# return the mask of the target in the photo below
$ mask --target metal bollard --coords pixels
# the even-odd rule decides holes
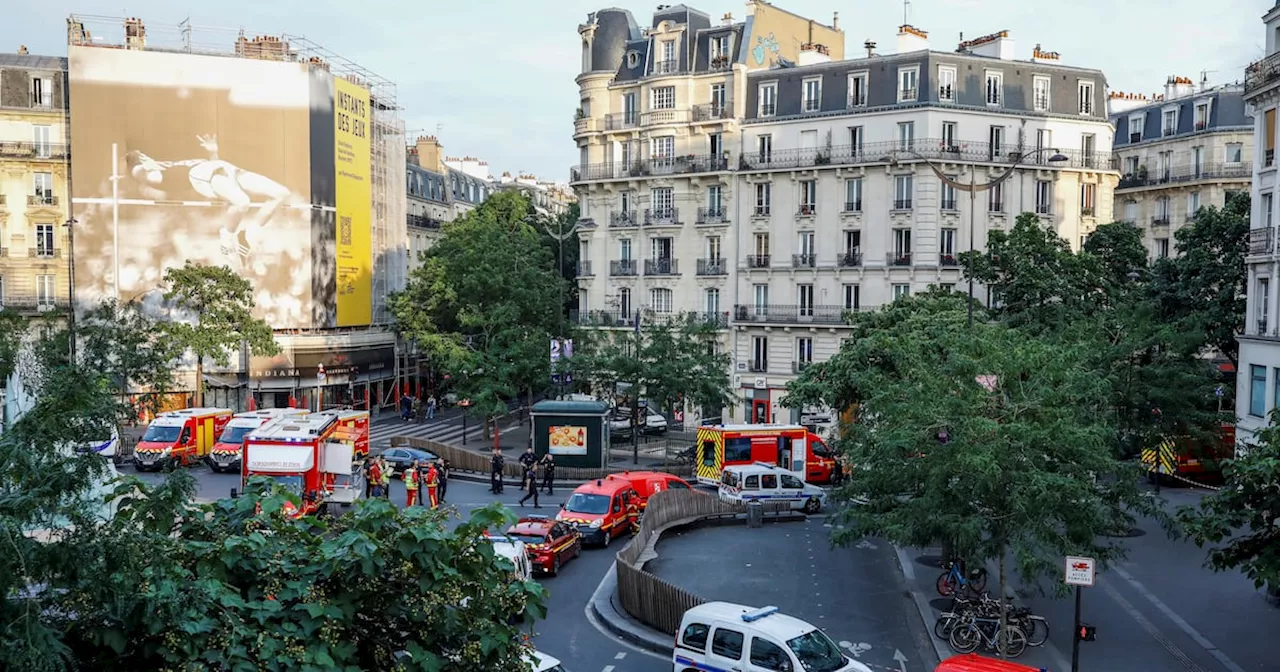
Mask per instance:
[[[763,507],[761,502],[757,501],[750,501],[747,506],[747,519],[748,527],[753,528],[758,528],[762,527],[763,521]]]

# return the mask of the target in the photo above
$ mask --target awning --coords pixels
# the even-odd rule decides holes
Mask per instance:
[[[244,387],[246,384],[238,374],[227,374],[205,373],[203,377],[206,387],[229,388],[237,388]]]
[[[254,380],[248,386],[251,391],[289,391],[303,387],[296,377],[282,377],[280,378],[270,378]],[[310,388],[315,386],[314,380],[311,380]]]
[[[254,445],[248,445],[247,468],[248,472],[279,473],[290,473],[309,470],[313,465],[313,448],[308,446]]]

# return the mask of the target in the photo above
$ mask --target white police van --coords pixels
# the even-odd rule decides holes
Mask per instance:
[[[802,620],[779,613],[777,607],[756,608],[725,602],[709,602],[690,609],[684,613],[673,651],[673,672],[856,672],[873,672],[870,668],[845,656],[837,645],[820,629]]]
[[[789,502],[792,509],[800,509],[809,514],[817,513],[826,504],[827,492],[821,488],[804,482],[792,472],[771,464],[759,462],[749,465],[731,465],[724,468],[718,490],[719,499],[728,503],[747,503],[752,501],[771,502]]]

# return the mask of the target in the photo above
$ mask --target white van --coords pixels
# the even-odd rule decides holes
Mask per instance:
[[[567,672],[558,659],[539,651],[534,650],[529,652],[527,660],[531,665],[534,672]]]
[[[802,481],[794,473],[771,464],[758,462],[750,465],[731,465],[723,469],[718,491],[720,500],[729,503],[745,503],[753,501],[770,502],[789,501],[792,509],[800,509],[809,514],[817,513],[825,505],[827,494],[822,488]]]
[[[696,672],[700,670],[738,670],[742,672],[873,672],[870,668],[845,656],[837,645],[820,629],[802,620],[779,613],[777,607],[756,608],[725,602],[709,602],[687,610],[683,616],[673,653],[673,672]]]
[[[528,559],[526,545],[522,541],[503,536],[493,536],[483,538],[492,544],[496,555],[507,558],[514,566],[516,578],[523,581],[531,580],[533,576],[531,566]]]

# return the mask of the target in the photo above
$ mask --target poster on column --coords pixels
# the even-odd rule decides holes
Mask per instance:
[[[372,272],[373,264],[371,246],[371,120],[370,97],[368,90],[343,78],[334,78],[336,231],[336,327],[369,325],[372,318]]]

